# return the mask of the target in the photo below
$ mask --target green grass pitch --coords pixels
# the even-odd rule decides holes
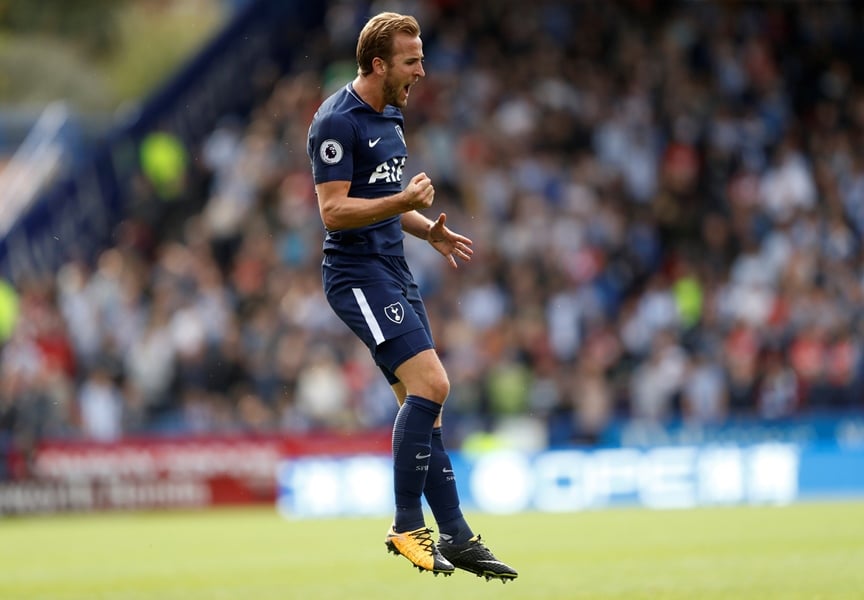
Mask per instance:
[[[195,512],[131,513],[0,519],[0,600],[278,600],[493,599],[747,600],[864,599],[864,503],[817,503],[778,508],[748,507],[667,511],[624,509],[562,514],[468,515],[474,528],[484,535],[493,551],[520,571],[519,580],[505,585],[461,572],[447,578],[418,573],[404,558],[386,554],[383,541],[388,519],[284,520],[271,509],[236,509]]]

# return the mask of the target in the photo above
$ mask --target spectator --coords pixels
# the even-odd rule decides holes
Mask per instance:
[[[123,436],[123,410],[124,400],[108,366],[104,364],[96,364],[91,369],[79,389],[78,396],[78,409],[80,413],[81,431],[86,438],[104,442],[115,441]]]

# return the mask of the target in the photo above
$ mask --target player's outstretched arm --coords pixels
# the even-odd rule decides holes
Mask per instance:
[[[446,214],[442,212],[434,222],[429,220],[418,212],[405,213],[402,217],[402,226],[403,230],[421,239],[425,239],[441,254],[445,257],[452,268],[458,268],[457,258],[467,262],[471,260],[473,253],[473,241],[465,236],[455,233],[446,227]]]

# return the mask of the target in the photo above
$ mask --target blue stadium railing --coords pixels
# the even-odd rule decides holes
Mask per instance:
[[[137,149],[142,137],[158,127],[164,127],[191,145],[212,129],[220,117],[227,114],[245,115],[254,101],[255,77],[263,66],[271,65],[284,72],[301,51],[305,33],[321,26],[327,7],[327,1],[283,0],[250,0],[212,41],[136,110],[125,116],[106,138],[94,145],[84,157],[76,157],[76,167],[44,191],[0,241],[0,277],[15,282],[24,277],[53,273],[69,259],[78,258],[89,261],[111,243],[112,233],[126,211],[126,187],[138,167]]]

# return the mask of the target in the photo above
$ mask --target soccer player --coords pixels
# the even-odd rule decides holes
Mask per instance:
[[[396,517],[384,541],[389,551],[407,557],[419,570],[450,575],[457,567],[487,578],[514,579],[518,572],[495,558],[467,523],[461,511],[452,467],[441,438],[441,410],[449,392],[449,379],[436,352],[423,302],[403,254],[404,232],[429,242],[456,269],[458,260],[470,261],[473,241],[448,229],[444,212],[432,221],[417,211],[432,206],[435,191],[429,176],[420,172],[403,186],[402,176],[407,154],[401,109],[406,108],[412,87],[425,75],[419,25],[414,17],[387,12],[372,17],[360,32],[357,47],[357,77],[323,102],[311,123],[307,145],[324,229],[323,289],[333,310],[369,348],[375,362],[391,385],[400,407],[393,425],[392,442]],[[439,542],[435,544],[424,520],[421,499],[424,494],[440,530]]]

